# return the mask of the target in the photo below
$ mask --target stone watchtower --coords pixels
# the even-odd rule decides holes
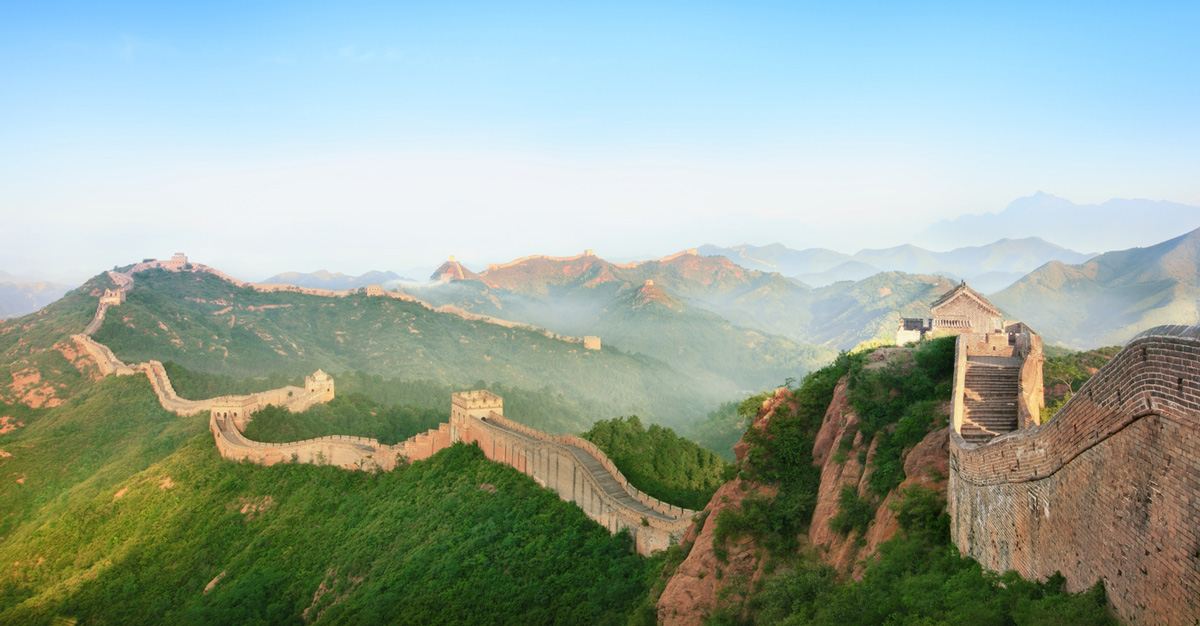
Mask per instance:
[[[125,301],[125,292],[120,289],[105,289],[104,293],[100,300],[100,304],[105,304],[113,306],[119,305]]]
[[[964,281],[942,295],[930,305],[931,318],[903,318],[897,332],[896,343],[899,345],[933,336],[954,335],[968,333],[992,333],[1002,331],[1005,327],[1002,313],[997,309],[983,296],[966,285]]]
[[[452,442],[474,442],[479,443],[479,435],[486,434],[487,428],[480,432],[472,427],[475,422],[494,413],[503,416],[503,401],[501,397],[486,390],[476,390],[456,393],[452,395],[450,423]]]
[[[223,422],[233,426],[240,432],[245,430],[246,426],[251,420],[251,415],[261,407],[259,401],[254,395],[247,396],[232,396],[215,399],[210,408],[210,414],[216,419],[218,424]]]
[[[501,397],[487,390],[476,390],[456,393],[452,395],[452,419],[457,416],[468,417],[485,417],[494,412],[503,415],[503,401]]]
[[[317,370],[316,372],[305,379],[305,389],[308,394],[319,394],[323,402],[327,402],[333,400],[335,391],[333,378],[321,370]]]

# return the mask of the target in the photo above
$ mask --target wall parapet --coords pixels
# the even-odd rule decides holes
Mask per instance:
[[[1200,327],[1160,326],[1137,335],[1093,377],[1046,423],[1007,434],[981,445],[968,444],[956,433],[951,433],[950,511],[954,544],[988,568],[998,571],[1014,569],[1028,578],[1041,578],[1062,571],[1072,592],[1083,589],[1103,578],[1111,605],[1120,618],[1130,623],[1191,624],[1200,617],[1200,483],[1195,482],[1200,473]]]
[[[597,448],[577,444],[570,436],[553,436],[506,419],[493,411],[486,416],[455,413],[451,417],[457,440],[478,445],[489,459],[509,465],[533,478],[544,487],[556,491],[562,499],[577,504],[587,516],[614,532],[624,529],[632,534],[638,552],[647,555],[678,542],[692,525],[695,512],[662,503],[632,488],[610,463],[605,465],[596,455]],[[597,462],[598,468],[588,468],[588,460]]]
[[[648,495],[634,487],[604,452],[592,442],[577,436],[568,434],[552,435],[512,421],[498,414],[494,413],[486,417],[486,421],[492,421],[506,428],[520,433],[531,438],[581,449],[597,460],[616,480],[620,486],[639,502],[658,513],[673,518],[690,518],[699,512],[675,506]]]

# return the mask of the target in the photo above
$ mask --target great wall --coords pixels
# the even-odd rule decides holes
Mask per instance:
[[[1122,621],[1133,624],[1196,624],[1200,613],[1200,327],[1160,326],[1141,333],[1085,384],[1049,422],[1013,431],[981,444],[968,442],[956,427],[951,434],[949,505],[954,545],[990,570],[1013,571],[1036,580],[1060,572],[1066,577],[1068,590],[1079,591],[1103,579],[1111,606]],[[965,406],[956,391],[954,410],[957,415]],[[970,341],[962,334],[960,344]]]
[[[1041,338],[1024,324],[1001,321],[982,297],[962,285],[935,302],[936,318],[904,321],[900,329],[920,337],[940,329],[956,333],[948,498],[952,541],[964,553],[994,572],[1012,570],[1036,580],[1061,571],[1070,591],[1081,591],[1102,580],[1113,612],[1127,624],[1200,624],[1200,327],[1160,326],[1137,335],[1045,424],[1039,422],[1042,399]],[[333,398],[333,382],[318,371],[304,387],[198,401],[179,399],[159,362],[128,366],[89,336],[102,324],[107,308],[121,304],[137,268],[123,274],[109,273],[118,289],[106,292],[88,329],[73,338],[97,360],[104,375],[146,373],[165,408],[182,415],[207,410],[216,446],[223,457],[269,465],[281,462],[328,463],[351,469],[393,469],[397,464],[423,459],[456,442],[477,444],[490,460],[512,466],[576,505],[611,531],[629,529],[642,555],[665,548],[685,534],[696,512],[665,504],[636,490],[597,447],[575,436],[551,436],[504,418],[502,399],[483,390],[453,394],[450,422],[391,447],[372,439],[337,436],[284,444],[248,441],[240,432],[254,410],[271,403],[297,410]],[[279,287],[283,290],[338,296],[342,293]]]
[[[556,491],[563,500],[577,504],[586,515],[614,533],[628,529],[640,554],[649,555],[678,542],[698,512],[664,503],[636,489],[597,446],[574,435],[550,435],[504,418],[502,398],[483,390],[452,394],[450,422],[394,445],[383,445],[377,439],[348,436],[331,436],[289,443],[266,443],[249,440],[242,433],[256,411],[273,404],[297,412],[334,398],[334,380],[321,370],[306,378],[305,388],[289,387],[243,396],[225,396],[202,400],[188,400],[178,397],[162,364],[156,361],[131,365],[125,364],[107,347],[91,338],[103,323],[109,308],[124,303],[126,293],[133,288],[133,274],[155,267],[172,271],[207,271],[241,286],[266,291],[293,291],[325,297],[342,297],[358,291],[343,292],[243,283],[210,268],[190,264],[178,254],[173,262],[145,261],[124,272],[108,272],[116,288],[104,291],[92,322],[72,339],[95,360],[104,376],[145,374],[164,408],[182,417],[209,411],[209,426],[217,449],[223,458],[266,465],[288,462],[336,465],[345,469],[390,471],[403,464],[424,459],[458,442],[478,445],[489,460],[510,466],[532,477],[542,486]]]

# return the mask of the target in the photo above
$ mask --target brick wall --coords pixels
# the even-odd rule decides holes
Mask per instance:
[[[477,444],[490,460],[508,465],[532,477],[542,486],[555,491],[564,500],[577,504],[587,516],[613,532],[625,529],[632,535],[638,552],[647,555],[678,542],[691,524],[695,512],[662,502],[641,492],[631,485],[606,455],[591,443],[571,435],[551,435],[511,421],[494,411],[486,414],[466,412],[455,406],[451,418],[451,428],[457,441]],[[595,467],[588,468],[589,457]]]
[[[1121,619],[1136,624],[1195,624],[1200,614],[1200,327],[1165,326],[1139,334],[1079,391],[1049,423],[1005,435],[979,447],[966,443],[954,432],[951,436],[950,508],[953,540],[960,550],[995,571],[1015,570],[1029,578],[1043,578],[1060,570],[1073,591],[1084,589],[1103,578],[1112,608]]]

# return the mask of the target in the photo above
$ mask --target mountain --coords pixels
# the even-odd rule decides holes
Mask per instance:
[[[61,284],[43,281],[35,282],[3,282],[4,277],[0,277],[0,319],[21,316],[38,310],[63,296],[71,287]]]
[[[728,397],[719,389],[712,390],[660,360],[608,346],[601,350],[587,350],[579,343],[554,338],[533,329],[506,326],[429,309],[424,303],[398,298],[353,295],[332,297],[284,291],[263,292],[233,284],[209,272],[173,272],[150,270],[138,273],[125,303],[111,311],[94,338],[112,349],[123,361],[169,360],[195,371],[246,377],[307,374],[317,369],[338,373],[355,370],[392,379],[429,381],[466,387],[482,380],[535,390],[551,385],[576,403],[575,427],[620,415],[637,414],[650,421],[680,426]]]
[[[964,216],[935,223],[918,236],[919,243],[938,245],[948,242],[982,243],[999,237],[1018,238],[1050,234],[1057,241],[1070,248],[1086,250],[1120,250],[1135,246],[1151,245],[1176,235],[1180,230],[1200,227],[1200,207],[1171,202],[1140,199],[1113,199],[1097,205],[1078,205],[1068,200],[1039,191],[1034,195],[1017,199],[1000,212]]]
[[[399,275],[390,271],[371,271],[358,276],[350,276],[340,273],[331,273],[325,270],[321,270],[311,273],[287,272],[271,276],[261,282],[269,284],[290,284],[303,287],[336,290],[347,290],[360,288],[375,284],[381,285],[398,280],[405,280]]]
[[[729,335],[751,330],[830,351],[852,348],[862,342],[888,337],[898,323],[900,312],[921,309],[952,285],[946,278],[889,272],[852,283],[846,282],[815,289],[779,274],[743,268],[725,256],[705,256],[694,250],[655,260],[624,264],[612,263],[589,254],[563,258],[533,256],[490,267],[473,279],[445,281],[430,285],[405,287],[406,291],[435,305],[451,305],[468,311],[542,326],[558,332],[577,335],[602,334],[601,311],[613,310],[609,304],[651,281],[657,289],[687,305],[694,333],[703,324]],[[721,360],[749,361],[714,351],[705,361],[720,367]],[[643,350],[643,345],[631,340],[611,340],[624,350]],[[746,340],[739,349],[752,352],[762,350],[763,342]],[[690,309],[715,315],[702,322]],[[673,355],[661,354],[657,356],[676,366]],[[738,345],[731,340],[721,340],[726,345]]]
[[[929,343],[880,355],[907,367],[865,368],[866,354],[843,355],[797,389],[764,396],[738,476],[712,498],[683,548],[671,547],[666,556],[638,556],[627,533],[613,533],[509,465],[490,462],[477,446],[456,445],[387,473],[283,462],[270,466],[227,461],[214,452],[207,414],[182,417],[166,411],[143,375],[95,377],[95,367],[71,354],[69,334],[79,332],[95,313],[97,296],[113,286],[107,275],[97,276],[41,313],[0,322],[0,368],[60,393],[52,404],[7,395],[0,401],[0,624],[654,623],[657,615],[685,619],[714,609],[713,615],[794,621],[829,610],[829,623],[932,621],[962,607],[1001,624],[1031,613],[1046,623],[1110,623],[1081,617],[1105,614],[1090,596],[1065,596],[1061,582],[999,581],[950,548],[943,496],[946,468],[944,419],[928,413],[949,396],[952,342]],[[139,354],[178,357],[199,369],[179,388],[219,382],[215,372],[301,371],[346,359],[362,364],[359,373],[339,379],[337,404],[323,414],[367,424],[386,408],[343,393],[343,382],[376,378],[362,370],[400,370],[388,356],[417,359],[423,370],[469,369],[473,360],[552,371],[543,377],[578,393],[578,374],[594,378],[606,395],[636,400],[642,376],[669,374],[646,382],[670,404],[686,401],[672,386],[668,365],[637,370],[639,358],[610,353],[565,353],[555,340],[435,311],[405,299],[358,294],[336,297],[241,287],[205,271],[137,273],[126,301],[109,309],[98,335],[131,361]],[[726,472],[710,456],[651,425],[641,438],[636,419],[616,420],[589,433],[631,474],[673,489]],[[657,281],[622,292],[611,313],[618,318],[626,309],[669,318],[691,308]],[[759,570],[764,583],[741,591],[739,585]],[[913,594],[913,589],[967,590],[955,594]]]
[[[854,259],[850,256],[840,252],[819,248],[795,250],[786,247],[781,244],[776,243],[761,247],[744,244],[725,248],[706,244],[697,249],[700,254],[707,256],[725,256],[742,267],[767,272],[777,272],[788,276],[825,272]]]
[[[1200,229],[1152,246],[1105,253],[1082,264],[1072,265],[1051,261],[1006,289],[991,296],[991,301],[1013,317],[1026,322],[1050,342],[1077,349],[1086,349],[1124,343],[1138,332],[1160,324],[1200,324]]]
[[[599,335],[605,345],[663,360],[712,392],[725,393],[726,399],[780,384],[785,378],[817,367],[837,354],[832,348],[811,346],[756,324],[733,323],[706,304],[707,300],[733,300],[761,277],[722,258],[683,254],[652,261],[618,265],[590,255],[562,258],[535,256],[491,267],[478,275],[449,263],[433,275],[439,281],[425,285],[406,285],[405,291],[435,305],[448,305],[473,313],[537,325],[566,335]],[[801,293],[806,289],[789,282],[787,287]]]
[[[1037,237],[1028,237],[1023,239],[1000,239],[984,246],[963,247],[944,252],[934,252],[909,244],[883,249],[864,249],[850,256],[827,249],[791,250],[779,244],[757,247],[746,244],[725,248],[707,245],[700,248],[704,253],[723,256],[745,267],[765,271],[776,271],[796,278],[806,284],[820,287],[844,280],[861,280],[880,272],[902,272],[916,274],[938,274],[953,279],[965,279],[981,291],[989,292],[1005,287],[1030,271],[1052,260],[1079,264],[1092,256],[1063,248]]]

